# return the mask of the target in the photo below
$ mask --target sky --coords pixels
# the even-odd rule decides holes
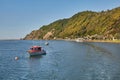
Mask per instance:
[[[0,39],[18,39],[23,38],[33,30],[36,30],[40,28],[41,26],[50,24],[51,23],[57,20],[61,19],[68,18],[79,12],[85,11],[88,10],[99,12],[103,10],[110,10],[117,7],[120,7],[120,0],[0,0]]]

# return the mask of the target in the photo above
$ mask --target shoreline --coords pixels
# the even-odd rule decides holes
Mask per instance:
[[[120,40],[86,40],[82,42],[102,42],[115,43],[120,43]]]
[[[102,42],[115,43],[120,43],[120,40],[82,40],[78,41],[75,39],[49,39],[52,40],[61,40],[68,41],[81,42]],[[19,39],[6,39],[9,40],[21,40]],[[43,40],[45,39],[40,39]],[[0,41],[1,41],[1,40],[0,39]]]
[[[61,40],[69,41],[82,42],[102,42],[115,43],[120,43],[120,40],[82,40],[78,41],[75,39],[67,39],[69,40],[65,39],[63,39]]]

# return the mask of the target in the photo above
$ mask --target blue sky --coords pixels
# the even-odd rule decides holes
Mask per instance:
[[[0,0],[0,39],[17,39],[25,37],[25,35],[29,33],[33,30],[39,29],[42,25],[47,25],[59,19],[68,18],[79,12],[88,10],[95,11],[99,11],[116,8],[116,7],[120,7],[120,0]]]

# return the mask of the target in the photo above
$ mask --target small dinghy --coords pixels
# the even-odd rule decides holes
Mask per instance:
[[[49,45],[49,43],[47,42],[45,42],[45,45]]]

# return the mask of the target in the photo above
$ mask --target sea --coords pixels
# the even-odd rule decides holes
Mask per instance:
[[[115,43],[97,42],[77,42],[73,41],[55,40],[8,40],[0,40],[0,80],[120,80],[120,43]],[[42,47],[46,52],[47,54],[45,55],[30,57],[27,51],[32,45],[37,45],[42,46]],[[49,42],[49,45],[45,45],[45,42]],[[16,61],[15,57],[19,57],[18,58]]]

